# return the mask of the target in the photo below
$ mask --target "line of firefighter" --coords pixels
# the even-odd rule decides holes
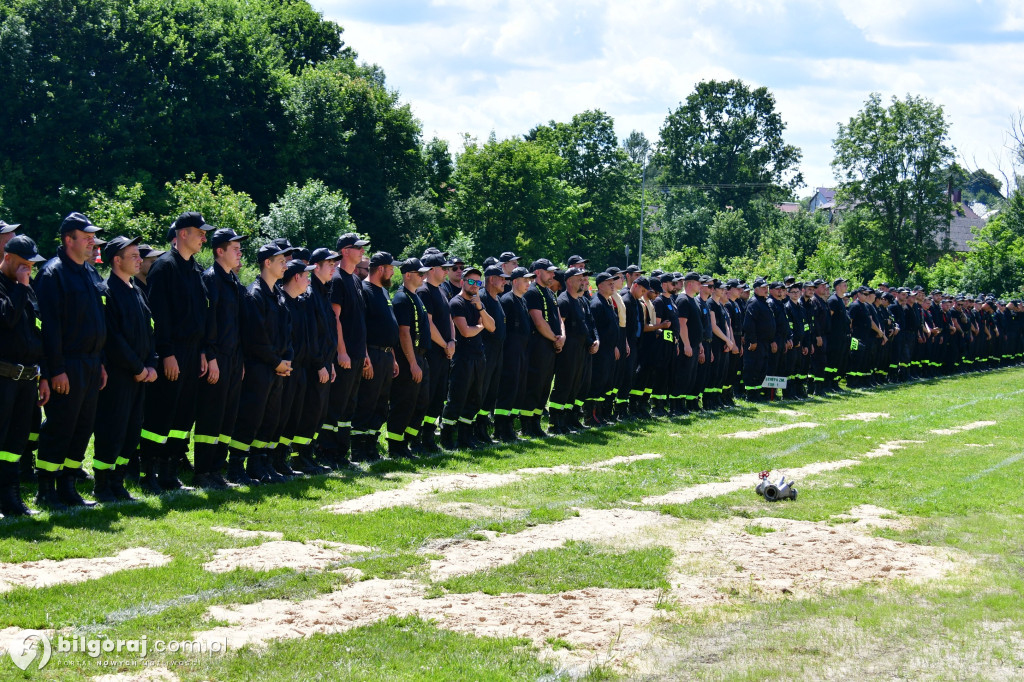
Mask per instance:
[[[381,439],[390,458],[405,458],[520,439],[571,434],[624,419],[674,416],[769,399],[766,377],[786,378],[782,397],[799,400],[851,388],[1020,363],[1024,358],[1024,307],[1020,302],[878,285],[848,291],[847,280],[796,282],[721,280],[696,273],[646,272],[634,265],[591,273],[586,258],[572,255],[563,271],[543,257],[522,268],[519,256],[508,251],[476,268],[435,248],[400,262],[383,250],[366,259],[369,241],[354,233],[340,235],[334,247],[308,251],[279,238],[258,249],[259,277],[246,289],[237,278],[245,236],[209,226],[199,212],[182,213],[167,234],[172,246],[163,252],[121,235],[100,244],[111,273],[104,282],[90,263],[101,229],[79,212],[64,218],[56,257],[46,260],[17,226],[0,222],[4,254],[0,272],[0,413],[8,417],[0,430],[0,510],[6,517],[32,514],[21,498],[20,479],[34,477],[38,483],[37,504],[53,509],[94,505],[76,490],[89,440],[94,437],[93,496],[100,502],[131,501],[125,476],[153,495],[184,488],[178,473],[192,468],[192,485],[208,489],[279,482],[301,473],[317,474],[378,458]],[[215,264],[203,271],[195,259],[209,236]],[[393,297],[389,291],[396,266],[403,280]]]

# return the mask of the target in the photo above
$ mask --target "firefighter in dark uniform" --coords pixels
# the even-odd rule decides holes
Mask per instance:
[[[414,424],[413,420],[421,393],[429,384],[429,367],[426,356],[430,341],[430,322],[427,309],[416,292],[422,286],[424,276],[432,269],[416,258],[410,258],[400,264],[403,282],[392,302],[399,333],[399,347],[396,351],[399,369],[391,388],[390,405],[385,436],[387,441],[388,455],[392,459],[413,457],[408,442],[416,437],[419,424]]]
[[[354,275],[369,242],[354,233],[346,233],[337,239],[336,249],[341,259],[331,281],[330,298],[337,338],[335,379],[331,386],[326,420],[321,428],[321,452],[328,461],[343,465],[347,463],[350,456],[352,421],[354,417],[359,387],[364,370],[367,364],[365,304],[362,294],[361,281]]]
[[[284,480],[270,465],[268,452],[278,424],[284,379],[292,373],[291,334],[289,316],[276,285],[284,275],[287,257],[294,251],[290,248],[282,249],[274,244],[266,244],[256,253],[261,275],[248,287],[243,303],[244,373],[242,390],[235,430],[229,445],[228,480],[234,483],[246,485],[263,482],[280,482]]]
[[[827,304],[828,286],[822,279],[817,279],[812,282],[815,287],[812,299],[812,306],[814,310],[815,344],[815,351],[812,357],[811,368],[814,384],[814,394],[820,396],[827,395],[827,378],[832,374],[826,371],[828,360],[828,350],[827,345],[831,330],[831,314]]]
[[[698,273],[692,271],[685,274],[682,281],[683,290],[676,298],[680,333],[678,354],[674,359],[675,393],[677,400],[682,402],[674,408],[674,412],[685,414],[699,410],[699,393],[696,387],[697,377],[697,366],[704,352],[703,341],[705,334],[702,311],[699,301],[700,277]]]
[[[853,291],[853,299],[848,308],[852,338],[850,346],[850,355],[847,385],[852,388],[866,387],[870,376],[870,347],[871,339],[874,335],[872,330],[873,322],[864,299],[868,288],[863,286]]]
[[[501,442],[510,443],[518,441],[514,421],[519,413],[526,387],[527,365],[527,350],[532,331],[532,325],[524,296],[535,276],[523,267],[517,267],[510,274],[510,290],[502,296],[500,300],[506,324],[505,339],[502,348],[503,356],[498,395],[495,405],[495,435]]]
[[[28,236],[18,235],[7,240],[0,267],[0,414],[4,415],[0,423],[0,511],[5,517],[24,516],[33,513],[25,505],[20,494],[20,479],[21,459],[27,447],[32,426],[34,408],[46,404],[50,394],[47,373],[44,369],[44,353],[38,304],[30,283],[33,265],[47,260],[38,254],[35,243]]]
[[[102,230],[81,213],[72,213],[65,218],[60,228],[61,242],[56,256],[43,265],[34,285],[42,321],[42,333],[51,397],[46,409],[46,418],[41,427],[37,463],[39,486],[37,503],[48,506],[93,506],[93,502],[85,502],[75,488],[76,475],[71,471],[80,469],[93,428],[99,392],[105,386],[107,377],[102,362],[102,353],[106,338],[106,325],[101,295],[86,264],[93,251],[94,235]]]
[[[702,353],[698,353],[698,359],[694,389],[694,393],[701,397],[701,408],[706,409],[710,405],[710,400],[706,390],[709,386],[708,382],[714,357],[711,343],[713,336],[713,328],[708,300],[710,296],[710,288],[713,278],[707,275],[702,275],[699,281],[698,294],[694,299],[700,309],[703,334],[701,342],[701,349]],[[703,360],[699,356],[703,354]]]
[[[847,280],[838,277],[832,284],[833,294],[827,299],[827,306],[829,314],[828,337],[826,348],[827,358],[825,370],[826,376],[825,388],[826,392],[832,392],[840,390],[840,382],[846,373],[849,360],[851,343],[850,318],[843,298],[848,286]]]
[[[471,449],[480,445],[473,436],[473,425],[482,403],[485,359],[483,341],[481,335],[484,331],[494,331],[494,321],[487,312],[479,296],[479,291],[483,287],[482,272],[479,268],[471,267],[465,270],[461,279],[462,291],[450,301],[451,316],[457,332],[456,350],[452,360],[447,401],[442,416],[441,445],[448,449],[462,448]]]
[[[711,290],[712,294],[707,301],[711,315],[713,337],[711,347],[713,357],[712,370],[709,377],[710,408],[715,409],[724,407],[724,388],[729,365],[729,358],[734,347],[734,343],[732,335],[732,326],[724,282],[713,280]]]
[[[455,334],[448,302],[449,298],[440,287],[443,285],[448,265],[446,255],[434,248],[424,252],[420,262],[430,269],[417,293],[427,310],[430,322],[430,336],[426,356],[427,384],[421,391],[413,422],[419,432],[416,441],[418,447],[412,448],[425,453],[436,453],[438,449],[435,437],[447,394],[450,363],[455,351]]]
[[[731,279],[725,282],[729,313],[732,327],[734,349],[729,355],[728,361],[729,365],[723,390],[723,399],[725,404],[729,406],[735,406],[735,397],[743,393],[742,376],[742,329],[744,310],[744,303],[740,297],[742,290],[738,279]]]
[[[310,272],[316,268],[295,255],[309,255],[296,248],[292,255],[293,259],[287,262],[283,278],[278,286],[288,313],[291,331],[292,361],[292,372],[283,382],[282,396],[276,445],[271,455],[272,468],[284,478],[291,478],[300,473],[291,467],[292,449],[296,439],[305,440],[299,433],[302,416],[306,409],[305,402],[309,384],[327,384],[330,380],[330,372],[323,364],[322,348],[318,332],[316,309],[308,297],[310,282]]]
[[[205,337],[208,302],[202,279],[202,271],[194,259],[206,241],[206,232],[214,229],[196,211],[181,214],[174,223],[175,245],[155,262],[148,275],[150,309],[153,317],[157,353],[161,360],[156,381],[147,394],[140,455],[144,478],[141,484],[149,493],[183,488],[177,476],[178,463],[187,453],[189,435],[194,423],[199,384],[210,370],[202,343]],[[219,375],[219,367],[214,367],[214,372]]]
[[[461,257],[454,256],[445,263],[445,269],[446,279],[439,287],[441,291],[449,301],[461,292],[461,283],[465,268],[465,264]]]
[[[586,367],[591,361],[590,354],[596,352],[597,344],[596,327],[591,324],[591,318],[588,314],[590,302],[585,293],[585,278],[590,274],[581,268],[573,267],[566,270],[562,279],[565,288],[557,297],[559,315],[566,340],[561,352],[556,355],[554,381],[548,404],[550,428],[549,433],[562,435],[577,432],[583,424],[576,425],[574,412],[585,396]],[[587,425],[592,425],[591,415],[587,415]]]
[[[764,278],[757,278],[753,283],[753,296],[749,299],[744,315],[744,340],[745,346],[743,360],[743,379],[747,400],[754,402],[764,402],[765,394],[762,385],[768,373],[768,358],[773,346],[777,346],[775,316],[767,301],[768,287]]]
[[[485,362],[483,384],[483,399],[481,408],[474,422],[474,435],[477,440],[486,444],[492,443],[489,430],[498,395],[501,390],[500,381],[503,358],[503,347],[506,336],[506,321],[500,298],[505,293],[508,280],[506,268],[511,272],[515,268],[508,265],[515,260],[510,260],[499,265],[493,265],[484,269],[485,286],[480,295],[480,299],[494,323],[495,327],[493,331],[483,331],[482,336],[485,353]],[[501,257],[514,256],[509,252],[505,252]]]
[[[318,346],[317,355],[319,362],[314,375],[311,369],[303,408],[298,423],[298,434],[293,443],[297,454],[294,464],[300,471],[309,474],[325,473],[341,465],[334,458],[325,456],[325,450],[321,450],[321,459],[319,464],[314,457],[314,451],[319,444],[320,429],[327,419],[328,403],[332,384],[336,379],[337,327],[330,301],[330,285],[340,255],[324,246],[312,251],[309,263],[315,267],[310,273],[310,287],[307,300],[312,309],[316,326],[314,337]],[[320,366],[326,371],[327,382],[321,382]]]
[[[680,337],[680,324],[677,304],[674,296],[673,283],[681,279],[670,273],[660,275],[660,294],[654,301],[654,308],[657,319],[660,337],[649,363],[651,378],[653,415],[663,416],[677,413],[671,402],[675,364],[679,361]],[[641,362],[647,362],[645,357]]]
[[[367,349],[362,381],[360,385],[352,427],[352,443],[353,461],[372,461],[379,458],[377,446],[381,430],[387,420],[391,386],[392,382],[398,371],[396,352],[399,343],[398,324],[393,313],[391,299],[388,291],[396,262],[389,252],[377,252],[370,258],[370,274],[362,283],[362,293],[365,304],[365,316],[367,335]]]
[[[530,266],[536,277],[524,296],[532,324],[532,333],[528,350],[528,370],[526,388],[519,416],[523,435],[534,437],[547,436],[541,425],[541,415],[548,402],[554,374],[556,354],[562,351],[566,340],[562,327],[561,320],[555,295],[552,290],[556,268],[548,259],[537,259]]]
[[[787,353],[783,375],[787,377],[787,388],[783,391],[786,398],[802,399],[806,397],[806,393],[804,385],[805,375],[803,369],[804,362],[810,352],[807,344],[810,333],[810,326],[805,316],[805,310],[801,303],[802,286],[796,281],[789,283],[783,305],[790,326],[792,338],[792,349]]]
[[[138,271],[142,260],[137,245],[142,239],[119,236],[108,241],[103,250],[104,261],[111,265],[111,273],[104,285],[107,338],[105,346],[105,366],[108,370],[108,385],[100,393],[94,429],[95,433],[93,465],[94,473],[94,496],[98,502],[130,501],[134,499],[123,486],[124,470],[129,460],[129,455],[137,450],[141,433],[146,384],[156,381],[158,359],[156,355],[151,316],[144,294],[135,287],[132,278]]]
[[[624,365],[618,389],[618,396],[627,400],[627,413],[632,418],[645,416],[636,397],[643,395],[643,391],[635,382],[644,319],[643,300],[646,296],[648,282],[645,278],[641,281],[641,272],[637,266],[629,266],[637,269],[635,273],[631,273],[628,267],[626,273],[627,287],[619,291],[625,310],[626,316],[625,334],[629,352],[620,362]]]
[[[770,282],[769,287],[769,297],[767,301],[774,315],[776,324],[775,349],[768,357],[768,376],[782,376],[785,368],[786,357],[792,344],[792,330],[784,307],[785,285],[781,282]]]
[[[194,460],[194,486],[207,489],[224,489],[230,486],[222,475],[227,462],[228,450],[236,419],[241,392],[243,367],[244,363],[241,336],[242,312],[245,290],[235,273],[241,264],[242,252],[241,242],[248,238],[227,227],[214,231],[209,241],[214,255],[214,264],[203,272],[202,278],[209,302],[204,342],[208,364],[207,375],[198,387],[195,431],[193,436]]]

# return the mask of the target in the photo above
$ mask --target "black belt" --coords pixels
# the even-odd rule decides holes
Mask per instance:
[[[5,377],[16,381],[25,380],[37,380],[40,376],[40,367],[37,365],[25,365],[0,361],[0,377]]]
[[[378,345],[367,344],[368,348],[380,351],[387,353],[393,353],[393,347],[377,346]]]

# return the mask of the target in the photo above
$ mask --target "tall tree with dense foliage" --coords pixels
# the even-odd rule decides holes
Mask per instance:
[[[566,162],[550,146],[516,138],[499,141],[492,136],[484,145],[467,138],[465,149],[458,157],[452,181],[456,189],[447,215],[452,224],[473,237],[476,253],[462,255],[478,261],[493,252],[508,249],[524,253],[526,258],[548,257],[554,260],[568,257],[570,240],[581,228],[584,190],[575,187],[563,178]]]
[[[857,240],[883,256],[884,262],[877,265],[901,283],[917,267],[927,265],[941,248],[935,236],[949,224],[952,208],[946,193],[948,177],[944,177],[942,171],[950,166],[955,152],[948,140],[948,126],[943,109],[925,98],[908,95],[903,101],[894,97],[888,107],[884,105],[879,93],[873,93],[862,108],[846,125],[840,124],[834,143],[835,157],[832,164],[840,183],[836,201],[859,214]]]
[[[526,139],[548,146],[565,161],[561,177],[576,189],[582,190],[582,204],[581,229],[571,234],[567,246],[572,253],[581,253],[602,263],[619,263],[625,258],[624,245],[635,242],[639,206],[638,167],[630,161],[626,151],[619,145],[614,129],[614,120],[599,109],[576,114],[568,124],[553,121],[532,130]]]

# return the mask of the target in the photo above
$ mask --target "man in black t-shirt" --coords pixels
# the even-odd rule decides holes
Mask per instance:
[[[473,437],[473,424],[482,403],[482,395],[485,359],[482,331],[494,332],[494,321],[486,311],[479,297],[479,292],[483,284],[480,268],[470,267],[463,273],[462,291],[450,301],[451,316],[457,332],[456,350],[452,360],[447,403],[442,416],[441,444],[448,449],[455,449],[457,432],[457,447],[471,449],[482,444]]]
[[[485,331],[482,335],[485,353],[482,406],[474,422],[474,432],[476,439],[486,444],[492,442],[489,431],[491,416],[494,412],[500,387],[500,379],[503,356],[503,346],[506,334],[506,322],[503,308],[499,299],[505,291],[508,278],[505,265],[491,265],[484,270],[485,289],[480,292],[480,298],[487,312],[494,321],[495,327],[494,331]],[[515,269],[510,267],[509,272]]]
[[[424,275],[432,269],[423,265],[419,259],[411,258],[400,264],[404,284],[393,298],[393,309],[399,332],[399,347],[396,351],[398,373],[392,384],[386,435],[389,458],[410,458],[409,440],[414,439],[420,432],[412,420],[421,393],[429,383],[429,367],[425,357],[430,339],[430,322],[427,310],[416,292],[422,284]]]
[[[555,272],[557,268],[547,259],[539,259],[530,264],[536,279],[524,295],[533,328],[528,350],[529,359],[526,389],[520,411],[520,418],[523,435],[534,437],[546,437],[540,422],[543,411],[547,404],[555,369],[555,354],[562,351],[565,341],[555,295],[552,290],[555,285]]]
[[[422,265],[431,268],[425,275],[423,283],[416,292],[427,310],[430,321],[430,337],[425,358],[426,364],[426,385],[422,388],[412,423],[419,431],[418,438],[409,446],[425,454],[438,452],[435,436],[447,393],[450,362],[455,350],[455,334],[450,313],[448,299],[441,287],[444,282],[446,270],[449,266],[446,255],[434,249],[428,249],[421,258]]]
[[[519,413],[526,387],[527,359],[527,348],[532,331],[532,327],[524,296],[535,275],[522,267],[517,267],[510,274],[510,291],[500,298],[506,324],[506,329],[498,396],[495,406],[495,436],[504,442],[514,442],[519,439],[515,431],[514,420]]]
[[[366,360],[358,393],[355,413],[352,424],[352,461],[371,461],[378,458],[377,445],[380,431],[387,419],[392,381],[400,369],[395,356],[399,341],[399,331],[388,290],[394,270],[395,261],[389,252],[377,252],[370,259],[370,271],[367,279],[362,282],[362,293],[365,306]]]
[[[330,300],[337,343],[335,373],[328,400],[327,416],[320,432],[320,456],[332,466],[340,466],[347,463],[350,453],[351,431],[361,377],[367,362],[365,308],[361,292],[361,282],[354,274],[369,243],[354,233],[345,233],[337,241],[336,250],[342,257],[331,281]]]

